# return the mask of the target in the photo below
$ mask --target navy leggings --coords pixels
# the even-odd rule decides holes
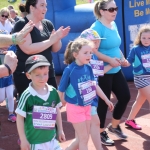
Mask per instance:
[[[98,81],[99,85],[105,94],[108,98],[109,100],[111,95],[111,90],[114,93],[118,100],[115,106],[113,113],[113,118],[117,120],[120,120],[122,116],[126,109],[128,103],[130,99],[130,92],[125,78],[121,70],[120,71],[114,74],[105,74],[103,77],[99,77]],[[104,128],[106,117],[108,107],[105,102],[105,101],[100,98],[99,97],[99,101],[97,110],[100,121],[100,128]]]

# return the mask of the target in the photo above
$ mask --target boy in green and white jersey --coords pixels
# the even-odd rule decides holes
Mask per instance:
[[[46,58],[44,56],[40,55],[33,55],[28,58],[25,64],[25,69],[26,75],[28,79],[31,79],[31,83],[30,83],[28,88],[24,91],[20,98],[17,108],[15,112],[17,113],[17,127],[19,135],[21,142],[21,149],[24,150],[61,150],[61,148],[58,141],[56,140],[55,135],[56,137],[55,128],[55,123],[57,123],[58,131],[58,137],[60,141],[65,141],[65,137],[62,126],[62,121],[61,114],[59,109],[62,105],[59,98],[58,94],[55,88],[47,84],[49,68],[50,64]]]

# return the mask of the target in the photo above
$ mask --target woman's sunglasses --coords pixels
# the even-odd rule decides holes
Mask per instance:
[[[102,9],[103,11],[107,11],[111,13],[115,12],[113,11],[118,11],[118,7],[115,8],[111,7],[107,9]]]
[[[7,18],[8,18],[8,16],[2,15],[0,16]]]

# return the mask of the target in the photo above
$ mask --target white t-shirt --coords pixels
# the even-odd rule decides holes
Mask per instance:
[[[5,21],[5,25],[3,25],[0,21],[0,30],[4,30],[8,32],[10,35],[10,33],[12,30],[13,26],[9,20],[8,19]]]

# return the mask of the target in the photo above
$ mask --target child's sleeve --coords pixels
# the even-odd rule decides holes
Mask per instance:
[[[70,72],[69,68],[65,68],[65,69],[61,78],[60,83],[58,87],[58,90],[61,92],[65,92],[70,82],[69,83],[70,79]]]
[[[58,108],[62,107],[62,101],[61,103],[60,98],[57,91],[56,92],[56,108]]]
[[[127,59],[130,64],[132,64],[134,62],[135,56],[135,48],[132,48],[129,52]]]

